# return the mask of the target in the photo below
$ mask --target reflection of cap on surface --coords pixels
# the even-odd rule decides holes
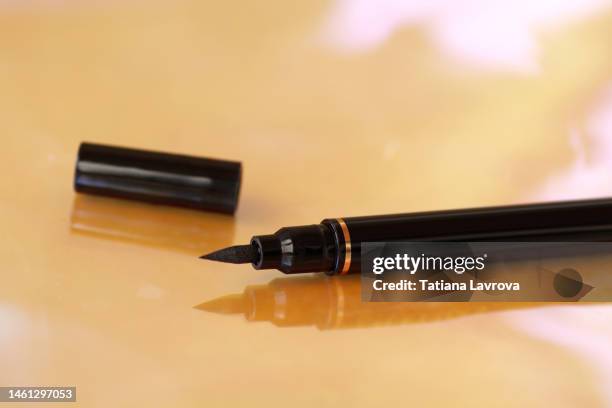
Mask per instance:
[[[176,251],[198,256],[201,252],[232,244],[234,238],[235,218],[221,214],[196,212],[186,209],[152,205],[140,202],[116,200],[104,197],[83,195],[75,195],[71,217],[71,230],[76,233]]]
[[[232,214],[237,208],[241,179],[241,163],[236,162],[157,152],[86,143],[82,143],[79,150],[75,172],[74,187],[77,192],[114,197]]]

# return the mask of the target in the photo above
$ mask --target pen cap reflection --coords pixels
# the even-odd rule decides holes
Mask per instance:
[[[149,204],[103,197],[79,195],[74,198],[71,219],[71,230],[76,233],[148,246],[159,247],[173,251],[196,255],[204,251],[227,245],[233,241],[235,219],[231,216]]]

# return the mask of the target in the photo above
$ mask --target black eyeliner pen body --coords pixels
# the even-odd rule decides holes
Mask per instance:
[[[471,241],[557,241],[591,242],[612,240],[612,199],[598,199],[493,207],[373,216],[325,219],[320,224],[283,228],[273,234],[254,236],[251,241],[254,255],[252,264],[257,269],[278,269],[287,274],[313,272],[325,272],[330,275],[360,272],[361,242],[419,241],[440,241],[444,242]]]

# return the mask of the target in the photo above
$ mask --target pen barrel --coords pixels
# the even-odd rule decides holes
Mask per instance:
[[[336,261],[328,274],[343,274],[360,272],[362,242],[425,241],[457,242],[484,241],[521,241],[560,242],[565,241],[576,242],[607,241],[612,239],[612,198],[574,201],[468,209],[374,216],[355,217],[340,219],[326,219],[321,223],[329,226],[334,233],[338,246]]]

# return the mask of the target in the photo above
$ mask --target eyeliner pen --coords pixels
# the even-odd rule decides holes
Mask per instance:
[[[596,199],[452,210],[387,215],[324,219],[318,224],[280,228],[275,234],[253,236],[250,244],[229,247],[201,256],[202,259],[238,264],[249,263],[256,269],[277,269],[287,274],[314,272],[324,272],[330,275],[341,275],[360,272],[361,242],[419,241],[424,242],[436,241],[443,242],[522,242],[591,242],[612,241],[612,198]]]

